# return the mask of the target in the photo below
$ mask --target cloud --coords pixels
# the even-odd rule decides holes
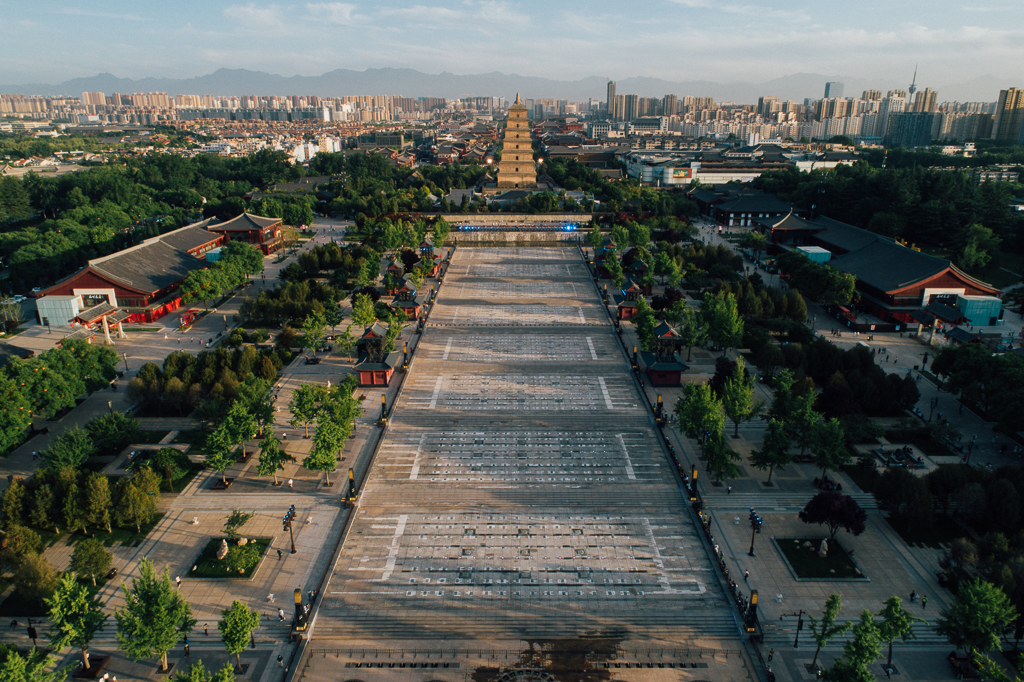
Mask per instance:
[[[66,8],[52,11],[56,14],[91,17],[139,22],[150,21],[149,18],[140,16],[136,14],[124,13],[110,13],[98,12],[76,8]]]
[[[312,16],[320,20],[330,23],[350,26],[354,24],[357,18],[354,13],[357,8],[355,4],[336,2],[329,3],[307,3],[306,8]]]
[[[258,7],[254,4],[247,5],[233,5],[226,8],[222,12],[225,18],[235,22],[241,27],[260,32],[269,31],[282,32],[286,29],[280,8],[276,5],[269,5],[265,7]]]

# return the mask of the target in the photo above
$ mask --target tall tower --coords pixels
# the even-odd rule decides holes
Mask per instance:
[[[497,188],[502,189],[537,188],[536,172],[532,147],[531,132],[526,109],[517,93],[515,103],[509,107],[501,160],[498,165],[498,175]]]
[[[844,84],[840,82],[826,82],[824,94],[824,99],[833,99],[842,98],[844,93]]]
[[[911,84],[908,90],[909,96],[907,99],[908,102],[912,102],[916,91],[916,72],[918,68],[918,64],[915,64],[915,69],[913,79]]]
[[[1000,93],[995,113],[995,118],[992,131],[992,139],[1014,142],[1024,133],[1024,89],[1011,88],[1000,91]]]
[[[614,105],[616,90],[616,85],[615,81],[609,80],[607,84],[607,110],[609,119],[613,117]]]

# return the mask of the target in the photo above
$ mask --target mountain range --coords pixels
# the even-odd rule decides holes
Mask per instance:
[[[76,78],[57,84],[0,85],[0,92],[34,95],[79,95],[83,92],[165,92],[169,94],[260,95],[316,95],[322,97],[383,94],[455,98],[469,96],[500,96],[512,100],[518,91],[525,98],[558,98],[572,101],[605,100],[607,79],[595,76],[574,80],[561,80],[496,72],[484,74],[429,74],[406,68],[383,68],[360,71],[337,69],[318,76],[284,76],[257,71],[224,68],[204,76],[182,79],[148,77],[134,80],[103,73],[92,77]],[[616,93],[660,98],[666,94],[709,96],[719,102],[756,103],[759,96],[768,95],[801,102],[805,98],[823,97],[825,81],[837,81],[845,83],[844,96],[860,96],[865,89],[908,89],[909,77],[897,82],[891,75],[874,80],[813,73],[798,73],[761,83],[741,81],[724,83],[701,80],[675,81],[640,76],[617,79]],[[942,84],[918,83],[918,90],[931,87],[938,92],[938,101],[996,101],[1000,90],[1017,85],[991,74],[967,81]]]

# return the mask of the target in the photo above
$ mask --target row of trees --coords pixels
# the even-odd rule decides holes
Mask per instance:
[[[362,412],[362,404],[353,396],[359,380],[353,375],[348,375],[341,383],[330,388],[316,384],[303,384],[295,392],[289,406],[293,416],[292,426],[303,426],[307,438],[309,424],[316,424],[312,451],[303,461],[303,466],[312,471],[324,471],[325,481],[330,486],[329,473],[336,470],[338,459],[346,441],[351,438],[355,428],[355,420]],[[264,443],[264,448],[261,452],[259,474],[272,475],[282,467],[283,463],[275,451],[276,445]]]
[[[194,354],[184,351],[169,353],[162,367],[152,363],[145,363],[128,384],[128,395],[142,405],[143,410],[158,409],[163,413],[186,415],[198,410],[197,417],[211,423],[221,420],[250,378],[268,382],[273,381],[286,362],[291,360],[291,352],[286,348],[270,349],[245,346],[232,351],[223,347]]]
[[[966,173],[927,168],[921,166],[898,168],[888,163],[885,168],[873,167],[863,160],[852,165],[808,173],[792,168],[767,173],[755,180],[755,186],[774,194],[797,206],[817,205],[823,214],[886,236],[941,248],[961,255],[974,242],[974,247],[994,256],[994,248],[1001,241],[1004,249],[1019,253],[1024,249],[1024,217],[1014,214],[1010,200],[1019,194],[1019,184],[995,182],[979,183]]]
[[[831,305],[845,305],[854,300],[856,278],[835,268],[814,262],[800,252],[794,250],[785,252],[777,257],[777,262],[782,272],[789,276],[790,285],[805,293],[813,300],[824,306]]]
[[[210,301],[222,297],[237,287],[246,283],[250,275],[257,274],[263,271],[263,255],[258,249],[247,243],[236,241],[231,241],[223,247],[220,258],[209,267],[190,272],[183,280],[180,286],[181,299],[186,305],[201,300],[208,306]]]
[[[997,422],[1001,429],[1009,432],[1019,430],[1021,416],[1024,412],[1024,360],[1021,356],[1009,353],[995,355],[981,344],[966,344],[958,347],[948,347],[942,350],[932,363],[931,370],[943,380],[942,387],[955,395],[959,394],[962,401],[984,413],[989,420]]]
[[[300,281],[286,281],[271,289],[262,290],[255,299],[246,298],[241,305],[240,314],[251,324],[275,326],[290,322],[297,327],[310,314],[316,312],[326,314],[327,309],[334,307],[342,297],[342,292],[333,286],[314,280]]]
[[[107,386],[116,375],[117,355],[110,347],[90,344],[83,341],[65,341],[61,347],[51,349],[37,356],[25,359],[14,357],[0,371],[0,407],[3,417],[0,421],[0,452],[5,452],[21,443],[25,432],[35,417],[48,418],[74,405],[77,397]]]

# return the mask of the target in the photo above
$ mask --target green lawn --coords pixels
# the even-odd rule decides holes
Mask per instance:
[[[818,550],[822,538],[775,538],[776,543],[799,578],[806,579],[816,579],[861,578],[865,577],[857,573],[855,565],[846,552],[837,541],[830,541],[826,558],[818,557]],[[804,541],[809,541],[812,547],[808,548],[803,546]]]
[[[193,569],[187,574],[192,578],[217,578],[246,579],[251,577],[254,571],[259,565],[271,542],[271,538],[253,538],[249,546],[255,545],[257,549],[245,564],[242,572],[232,571],[225,567],[225,563],[230,557],[223,560],[217,560],[216,554],[224,538],[216,537],[209,540],[206,546],[195,560]],[[228,540],[229,548],[233,549],[237,546],[234,541]]]
[[[139,545],[159,522],[163,517],[164,513],[156,513],[149,523],[141,526],[141,531],[137,533],[134,528],[120,528],[114,527],[110,534],[102,530],[90,529],[87,536],[78,531],[67,539],[68,544],[77,542],[88,537],[94,537],[102,542],[106,547],[110,547],[116,542],[121,542],[122,545],[135,547]]]

